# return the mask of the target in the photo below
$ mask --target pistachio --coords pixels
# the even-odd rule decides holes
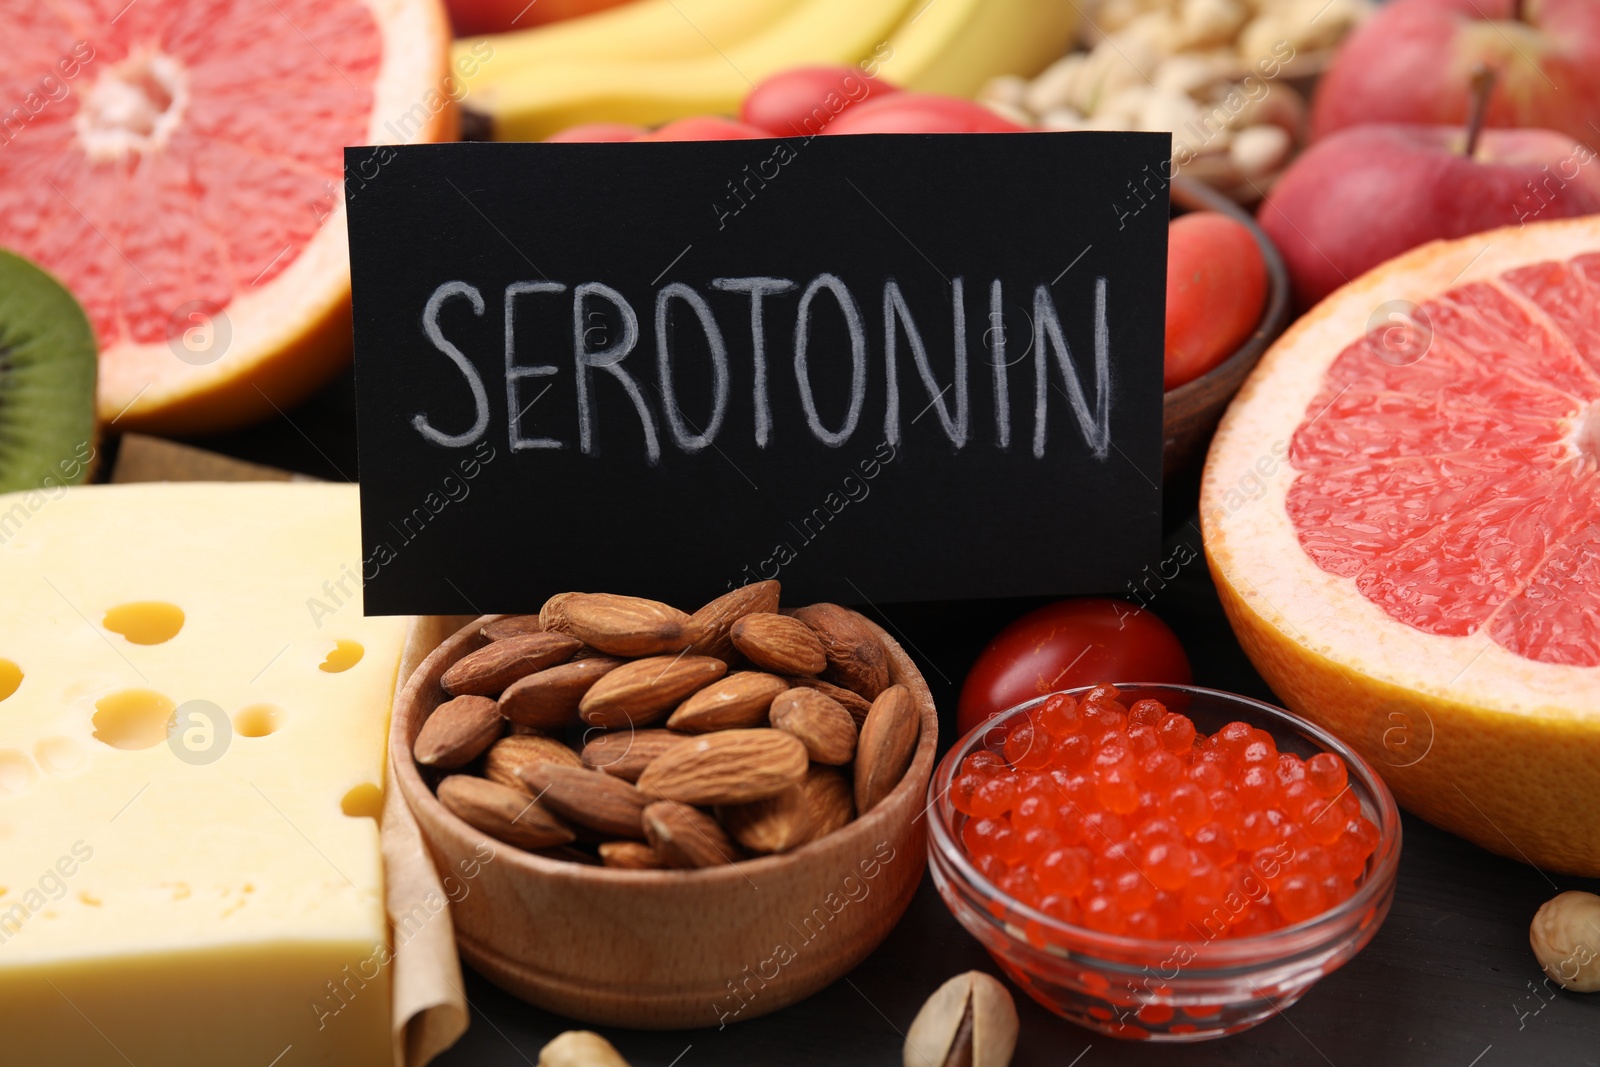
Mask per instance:
[[[970,970],[947,981],[927,999],[908,1031],[903,1052],[903,1067],[1004,1067],[1009,1064],[1017,1042],[1019,1024],[1014,1002],[1003,984],[986,973]]]

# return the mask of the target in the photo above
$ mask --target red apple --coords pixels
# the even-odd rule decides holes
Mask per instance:
[[[1591,144],[1600,144],[1600,4],[1593,0],[1395,0],[1373,16],[1344,43],[1316,89],[1311,122],[1313,141],[1340,129],[1367,123],[1461,124],[1467,120],[1470,103],[1460,88],[1479,63],[1496,70],[1500,77],[1485,120],[1489,127],[1550,128]]]
[[[1504,225],[1600,213],[1600,168],[1594,151],[1564,134],[1546,130],[1483,130],[1471,158],[1464,154],[1468,133],[1459,127],[1390,125],[1364,125],[1336,133],[1313,145],[1285,171],[1257,212],[1259,222],[1283,254],[1293,282],[1297,304],[1303,309],[1376,265],[1429,240],[1459,237]]]
[[[512,31],[589,14],[628,0],[511,0],[446,0],[454,33],[458,36],[472,36]]]

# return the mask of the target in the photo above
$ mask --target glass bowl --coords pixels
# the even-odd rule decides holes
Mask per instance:
[[[1327,750],[1341,756],[1348,770],[1349,788],[1380,836],[1351,897],[1310,919],[1263,934],[1231,938],[1216,936],[1209,920],[1183,940],[1151,940],[1104,933],[1062,922],[1007,895],[975,868],[960,841],[960,830],[967,818],[950,801],[951,784],[967,755],[984,749],[999,752],[1011,723],[1048,698],[1044,696],[1007,710],[959,740],[942,761],[929,785],[930,867],[937,890],[959,922],[981,942],[1011,979],[1046,1008],[1084,1027],[1121,1038],[1176,1042],[1204,1040],[1249,1029],[1296,1002],[1316,981],[1345,963],[1368,943],[1388,913],[1393,898],[1401,839],[1399,814],[1391,793],[1369,764],[1334,735],[1290,712],[1237,695],[1187,685],[1118,685],[1125,706],[1145,697],[1160,700],[1171,711],[1189,715],[1198,733],[1211,734],[1235,719],[1271,733],[1280,751],[1307,757]]]

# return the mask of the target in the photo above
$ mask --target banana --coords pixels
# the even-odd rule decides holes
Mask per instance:
[[[730,49],[794,10],[802,0],[635,0],[618,7],[539,27],[455,41],[452,58],[465,61],[455,70],[478,69],[472,76],[463,78],[470,92],[489,84],[518,79],[527,68],[543,64],[591,60],[676,60],[715,57],[718,51]],[[492,51],[483,59],[485,45]]]
[[[744,41],[709,58],[668,61],[566,61],[518,68],[515,77],[484,85],[473,96],[470,106],[488,115],[495,140],[537,140],[579,122],[613,121],[651,125],[694,114],[733,114],[752,86],[772,73],[805,63],[855,63],[877,52],[887,52],[889,35],[905,20],[915,0],[804,0],[796,7]]]
[[[911,89],[971,98],[989,78],[1002,74],[1032,76],[1069,50],[1080,18],[1075,0],[918,0],[913,10],[889,40],[890,54],[879,64],[878,73],[890,82]]]

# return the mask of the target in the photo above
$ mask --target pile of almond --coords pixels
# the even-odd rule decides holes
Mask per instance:
[[[779,583],[767,580],[732,591],[690,615],[657,601],[611,594],[559,593],[537,615],[505,616],[481,628],[489,643],[455,662],[440,678],[446,698],[425,722],[412,748],[420,768],[442,774],[435,787],[440,801],[463,821],[506,843],[559,859],[633,869],[706,867],[793,849],[833,831],[880,802],[902,778],[917,746],[921,718],[910,689],[891,681],[888,653],[871,625],[850,610],[822,603],[779,613]]]

